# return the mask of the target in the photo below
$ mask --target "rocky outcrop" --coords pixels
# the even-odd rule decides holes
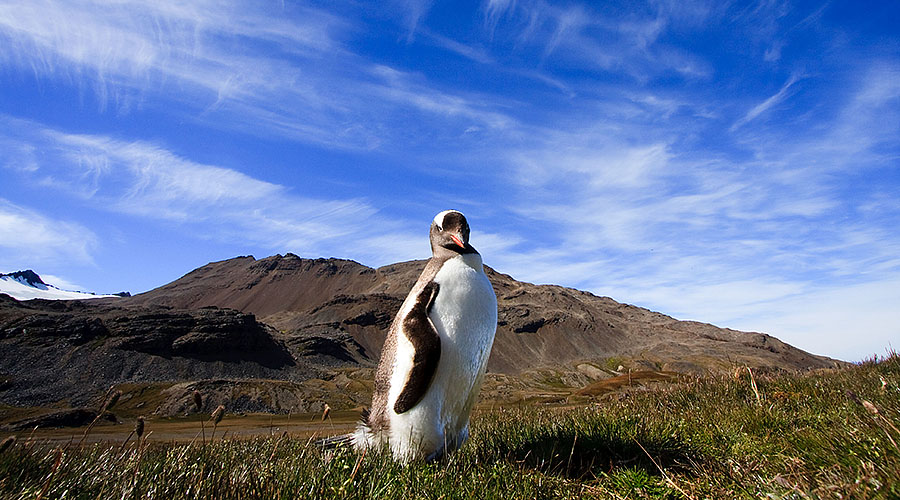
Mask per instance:
[[[80,302],[30,301],[26,304],[6,313],[0,334],[0,338],[26,345],[41,345],[67,343],[77,347],[93,340],[102,343],[104,348],[132,351],[168,358],[175,356],[200,360],[233,362],[246,360],[277,368],[294,362],[283,343],[276,340],[272,328],[258,322],[254,315],[228,309],[204,308],[197,310],[174,310],[159,307],[143,308],[123,308],[108,306],[96,306]]]
[[[121,306],[93,301],[58,301],[36,300],[21,302],[0,300],[0,374],[5,382],[0,389],[0,401],[17,406],[43,405],[65,399],[74,404],[83,404],[112,384],[169,381],[230,377],[235,379],[254,378],[299,380],[324,376],[328,365],[338,365],[347,358],[334,347],[319,350],[315,336],[285,335],[258,321],[254,315],[230,309],[204,308],[193,310],[178,310],[162,306]]]
[[[5,277],[9,277],[27,284],[31,286],[42,285],[47,285],[40,277],[40,276],[33,271],[29,269],[30,270],[20,271],[4,274],[0,274],[0,278]]]
[[[31,430],[37,427],[46,428],[79,427],[87,425],[93,422],[98,415],[98,411],[85,408],[74,408],[54,411],[37,416],[15,421],[5,425],[2,428],[7,431],[26,431]],[[97,419],[98,423],[119,423],[115,415],[109,412],[104,412],[100,419]]]

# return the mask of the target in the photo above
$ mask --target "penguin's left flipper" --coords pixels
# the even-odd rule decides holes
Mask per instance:
[[[413,363],[405,385],[394,405],[394,411],[399,414],[407,411],[413,407],[422,399],[432,380],[437,368],[441,352],[439,335],[428,315],[439,291],[439,285],[432,281],[427,284],[419,293],[413,306],[402,322],[402,330],[405,337],[413,344],[414,352]]]

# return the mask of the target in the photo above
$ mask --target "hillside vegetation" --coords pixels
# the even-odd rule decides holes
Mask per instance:
[[[5,498],[438,498],[891,498],[900,498],[900,359],[895,353],[883,360],[871,360],[850,368],[804,374],[753,376],[743,368],[730,377],[682,379],[678,384],[608,394],[579,407],[501,409],[477,417],[470,443],[443,463],[397,466],[381,453],[357,454],[351,451],[324,452],[302,439],[284,436],[177,445],[142,443],[51,447],[21,436],[0,453],[0,495]]]

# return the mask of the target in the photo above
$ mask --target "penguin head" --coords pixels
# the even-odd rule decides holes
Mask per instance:
[[[461,212],[454,210],[446,210],[436,215],[431,225],[430,232],[431,245],[434,253],[438,252],[440,248],[459,253],[470,253],[475,251],[468,243],[470,231],[468,223],[465,217]]]

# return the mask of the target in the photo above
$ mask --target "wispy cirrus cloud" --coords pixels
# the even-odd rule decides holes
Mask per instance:
[[[824,302],[835,306],[824,316],[849,329],[857,312],[886,320],[884,305],[897,298],[896,280],[900,273],[900,262],[895,255],[900,236],[886,228],[900,223],[900,211],[893,183],[871,183],[873,176],[893,176],[898,155],[895,137],[900,98],[891,67],[877,63],[859,74],[835,102],[815,128],[785,134],[795,123],[754,127],[764,112],[780,117],[795,104],[785,100],[792,92],[803,93],[791,77],[779,92],[747,112],[745,123],[727,132],[748,154],[727,155],[701,149],[685,139],[685,115],[714,106],[715,102],[697,103],[684,93],[675,99],[661,97],[629,99],[649,109],[669,110],[650,122],[641,109],[619,108],[612,118],[584,119],[582,126],[550,131],[537,128],[527,143],[513,145],[501,156],[509,169],[508,177],[516,180],[509,208],[532,231],[550,235],[548,245],[519,244],[497,249],[490,263],[507,273],[536,282],[563,283],[675,315],[740,328],[767,331],[815,352],[828,352],[843,333],[825,321],[811,320]],[[873,353],[883,336],[843,355],[860,357]],[[848,306],[839,306],[840,297],[855,290],[869,295],[871,306],[854,297],[845,297]],[[722,123],[726,117],[714,113],[700,117],[700,122]],[[821,329],[821,341],[800,324],[806,321]]]
[[[484,11],[485,20],[484,20],[486,28],[488,29],[490,38],[493,38],[494,31],[501,19],[511,8],[515,6],[515,0],[485,0],[482,7]]]
[[[103,136],[67,134],[45,129],[41,132],[58,163],[43,163],[40,169],[47,185],[69,190],[83,197],[96,199],[123,212],[169,219],[202,221],[209,218],[205,209],[213,207],[244,207],[264,199],[283,195],[283,187],[255,179],[235,170],[192,162],[150,143],[138,141],[122,141]]]
[[[0,261],[5,266],[18,266],[23,269],[8,269],[4,272],[21,270],[28,267],[38,267],[45,264],[61,262],[75,262],[81,264],[89,264],[93,262],[92,251],[98,241],[95,234],[83,225],[73,222],[54,219],[35,210],[20,206],[0,198]]]
[[[846,155],[866,155],[866,162],[895,160],[899,155],[896,138],[900,131],[900,62],[896,61],[891,62],[878,60],[861,69],[861,77],[852,99],[842,108],[822,145],[829,144],[828,154],[841,154],[847,161]]]
[[[687,78],[707,78],[711,71],[711,65],[698,56],[661,41],[662,35],[674,26],[691,28],[698,25],[696,18],[707,16],[708,9],[671,8],[661,2],[641,8],[599,8],[595,5],[572,4],[560,5],[540,0],[514,2],[484,2],[485,24],[491,33],[503,33],[507,39],[515,40],[512,46],[518,51],[539,50],[541,64],[558,68],[577,67],[603,73],[624,74],[641,82],[673,71]]]
[[[495,63],[494,57],[485,48],[476,46],[468,45],[453,39],[433,32],[428,31],[424,33],[428,39],[438,46],[451,52],[476,62],[483,64]]]
[[[734,123],[730,129],[732,132],[749,122],[755,119],[767,111],[774,106],[776,106],[789,97],[791,88],[796,84],[799,79],[796,75],[792,75],[785,83],[778,92],[768,98],[751,109],[741,118]]]
[[[91,84],[102,98],[113,98],[124,93],[158,90],[169,82],[182,86],[182,92],[216,94],[228,90],[258,88],[272,76],[267,64],[255,57],[253,47],[259,44],[282,46],[284,50],[311,56],[337,49],[333,36],[342,24],[338,19],[323,12],[309,9],[299,18],[305,20],[302,24],[272,19],[259,10],[239,9],[236,4],[216,2],[193,2],[188,5],[169,2],[146,3],[125,1],[111,5],[101,2],[84,2],[75,4],[50,0],[38,0],[34,2],[12,2],[0,7],[0,34],[6,43],[4,58],[8,63],[29,67],[39,76],[64,74],[76,82],[82,79]],[[229,45],[216,38],[225,38],[233,43]],[[248,43],[237,43],[243,37]]]
[[[81,285],[74,283],[63,277],[45,273],[39,275],[44,282],[65,291],[76,291],[87,292],[86,288]]]
[[[404,13],[406,20],[406,39],[407,43],[412,42],[421,22],[428,12],[431,7],[432,0],[403,0],[399,2],[401,11]]]
[[[284,186],[258,179],[231,168],[194,162],[158,145],[142,141],[126,141],[100,135],[68,134],[26,121],[6,118],[7,123],[15,123],[19,134],[13,138],[3,137],[6,141],[20,143],[19,154],[7,158],[6,169],[25,180],[74,198],[94,208],[144,219],[153,223],[168,222],[183,226],[193,237],[242,243],[281,251],[286,249],[307,255],[341,255],[381,264],[420,256],[427,245],[411,235],[406,226],[383,216],[364,198],[335,199],[317,198],[294,193]],[[96,238],[78,225],[55,224],[23,209],[18,209],[18,217],[11,207],[3,220],[9,236],[30,224],[39,229],[24,233],[29,236],[12,247],[23,251],[33,245],[47,243],[52,251],[59,252],[77,242],[72,251],[87,257],[87,248]],[[347,248],[356,248],[354,255],[347,255]],[[39,157],[27,152],[41,150]]]
[[[198,2],[187,5],[166,1],[149,4],[127,1],[111,6],[101,2],[72,3],[49,0],[8,3],[0,7],[0,37],[6,48],[0,60],[33,72],[37,78],[67,76],[75,84],[91,88],[102,106],[113,104],[119,113],[150,105],[176,105],[185,116],[209,126],[235,128],[247,133],[279,136],[334,148],[371,149],[405,138],[387,123],[415,112],[438,129],[447,125],[447,117],[459,119],[445,133],[452,135],[474,124],[491,127],[509,120],[477,103],[479,97],[440,89],[423,79],[365,58],[346,48],[345,40],[360,28],[353,21],[316,8],[228,2]],[[478,60],[484,54],[438,34],[433,39],[449,49]],[[427,2],[413,2],[422,16],[427,9]],[[280,7],[290,11],[273,16]]]

